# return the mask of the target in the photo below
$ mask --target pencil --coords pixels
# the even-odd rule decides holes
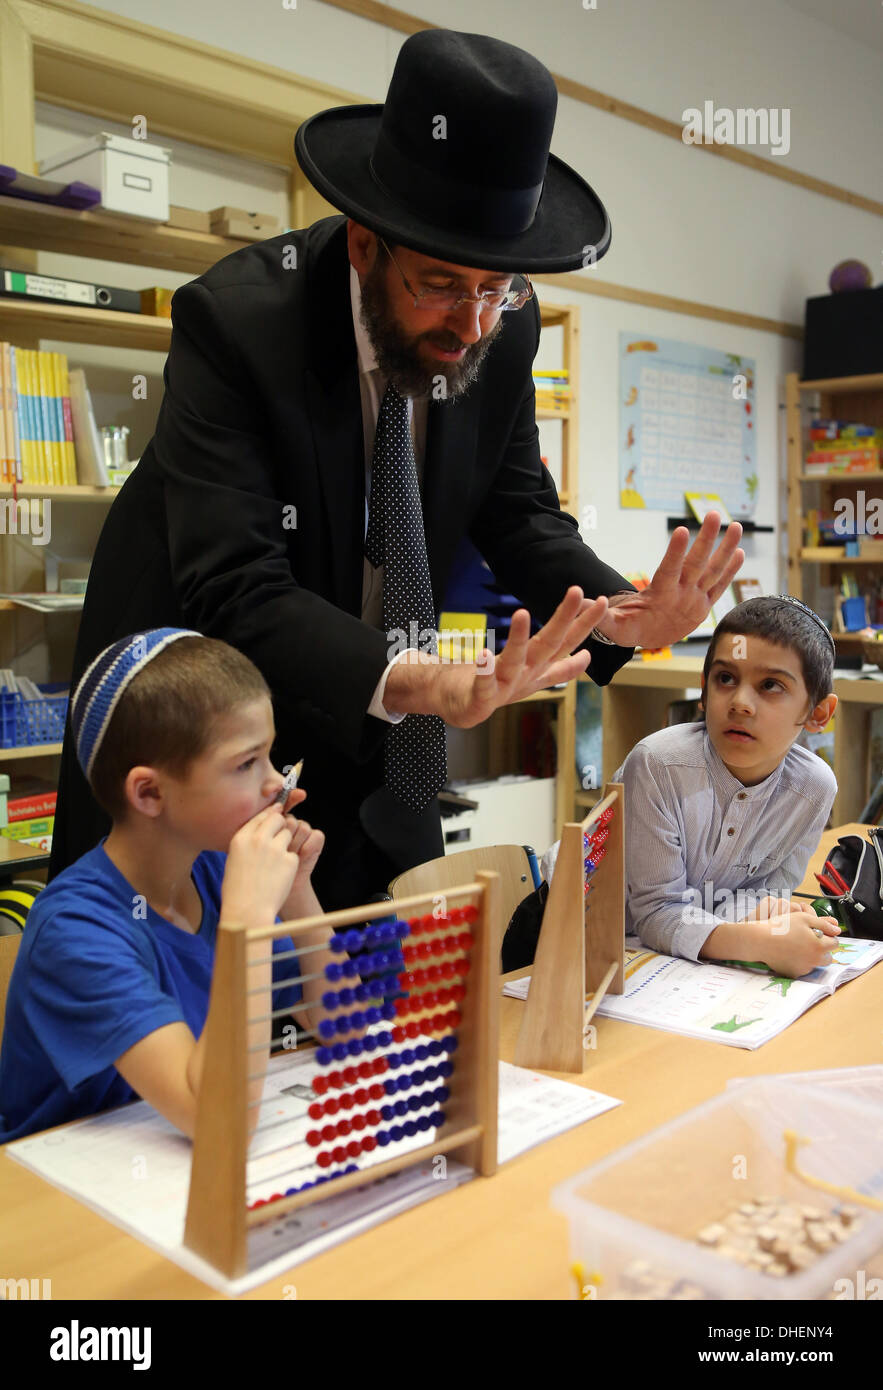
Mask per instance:
[[[275,804],[284,804],[287,798],[289,791],[297,787],[298,779],[303,767],[303,758],[288,772],[283,785],[276,797]]]

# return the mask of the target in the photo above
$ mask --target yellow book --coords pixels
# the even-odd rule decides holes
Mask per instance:
[[[39,484],[40,478],[38,448],[34,438],[35,430],[35,403],[33,399],[33,389],[31,359],[32,351],[28,349],[19,347],[16,352],[22,423],[21,434],[21,446],[23,469],[23,483],[30,485]]]
[[[60,389],[63,435],[63,453],[65,462],[64,473],[65,481],[70,485],[76,485],[77,478],[70,403],[69,364],[66,353],[59,353],[58,357],[59,361]]]
[[[52,389],[50,371],[49,352],[37,350],[37,365],[40,396],[40,417],[42,424],[42,448],[46,474],[45,482],[49,485],[55,485],[59,481],[56,475],[56,462],[52,436],[51,412],[52,408]]]
[[[12,481],[10,460],[12,451],[7,445],[7,415],[6,406],[8,390],[8,344],[3,340],[0,344],[0,479],[4,484]]]
[[[49,353],[51,372],[53,416],[53,446],[57,464],[58,482],[64,486],[69,481],[66,475],[66,463],[63,444],[64,434],[61,394],[60,354],[56,352]]]

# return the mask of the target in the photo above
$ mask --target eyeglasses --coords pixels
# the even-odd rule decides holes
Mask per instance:
[[[456,310],[465,302],[481,304],[483,309],[498,311],[510,311],[520,309],[535,293],[528,275],[520,277],[526,287],[504,291],[490,291],[478,296],[472,296],[447,288],[431,288],[415,291],[406,278],[384,239],[378,237],[397,270],[409,294],[413,297],[415,309],[446,311]]]

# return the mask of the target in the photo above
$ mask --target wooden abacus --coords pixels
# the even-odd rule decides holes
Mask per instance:
[[[395,902],[366,905],[260,928],[219,923],[208,1018],[207,1054],[199,1091],[184,1244],[230,1278],[246,1273],[250,1227],[441,1154],[449,1154],[486,1177],[496,1172],[497,1152],[498,1012],[501,933],[499,875],[479,870],[474,882],[444,890],[444,912],[438,911],[439,895],[425,892]],[[320,926],[334,930],[332,951],[341,959],[321,972],[331,986],[343,979],[347,988],[323,993],[315,1057],[322,1069],[313,1080],[314,1100],[308,1113],[315,1121],[346,1106],[344,1121],[314,1130],[291,1146],[290,1174],[306,1172],[305,1155],[312,1154],[317,1177],[265,1200],[247,1204],[248,1089],[255,1063],[248,1060],[247,1027],[299,1009],[278,1009],[260,1019],[248,1019],[248,942],[267,941],[270,954],[261,964],[276,961],[271,942],[280,937],[298,938]],[[414,1095],[409,1109],[418,1116],[400,1125],[384,1123],[402,1112],[388,1105],[362,1107],[408,1088]],[[425,1071],[391,1073],[412,1062],[393,1048],[423,1038],[412,1049],[431,1061]],[[387,1159],[384,1151],[421,1131],[430,1135],[427,1144]],[[348,1144],[322,1149],[319,1145],[356,1129]],[[325,1071],[347,1056],[364,1058],[357,1066]],[[307,969],[289,979],[272,981],[272,990],[299,983]],[[349,1012],[339,994],[370,1006]],[[441,1079],[445,1085],[428,1091],[417,1087]],[[355,923],[375,925],[340,933]],[[298,953],[302,963],[312,949],[313,945]]]
[[[518,1066],[565,1072],[582,1072],[586,1053],[584,1042],[586,1027],[605,994],[624,992],[625,893],[623,784],[607,783],[602,798],[581,823],[565,824],[544,913],[527,999],[516,1047],[515,1061]]]

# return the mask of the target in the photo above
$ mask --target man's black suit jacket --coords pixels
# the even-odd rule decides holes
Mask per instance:
[[[383,798],[383,741],[391,725],[365,713],[387,661],[387,636],[360,621],[365,503],[364,442],[344,216],[334,216],[233,253],[173,295],[173,329],[156,432],[109,511],[94,556],[74,660],[71,689],[100,650],[121,637],[163,624],[191,628],[234,645],[258,665],[273,692],[277,739],[272,751],[278,767],[305,755],[303,816],[326,832],[326,846],[314,878],[325,906],[359,902],[370,884],[340,881],[356,842],[381,846],[384,864],[402,869],[442,852],[437,801],[420,821],[397,818]],[[535,302],[506,317],[472,387],[461,397],[429,405],[423,483],[424,526],[436,611],[441,610],[454,554],[466,532],[498,578],[542,622],[574,583],[591,596],[631,587],[581,541],[575,518],[561,511],[553,480],[540,460],[531,369],[539,342],[540,314]],[[68,727],[65,735],[50,877],[92,847],[111,828],[78,767]],[[591,642],[591,674],[599,684],[607,683],[632,651]]]

